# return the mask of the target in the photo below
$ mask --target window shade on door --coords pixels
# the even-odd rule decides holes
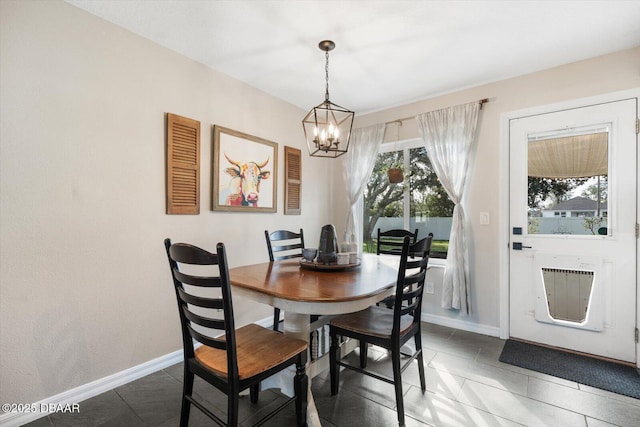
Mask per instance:
[[[173,114],[167,113],[167,195],[166,214],[199,214],[200,208],[200,193],[199,189],[200,177],[200,122]]]
[[[284,215],[301,215],[301,150],[286,146],[284,147],[285,167],[285,180]]]
[[[608,175],[608,148],[609,132],[598,132],[594,133],[543,139],[538,140],[530,138],[528,145],[528,175],[533,177],[554,178],[558,179],[571,178],[579,178],[603,175]]]

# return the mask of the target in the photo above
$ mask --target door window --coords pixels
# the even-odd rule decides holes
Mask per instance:
[[[607,202],[608,188],[609,130],[605,127],[566,130],[541,134],[528,135],[527,163],[528,175],[528,234],[538,234],[599,235],[610,235],[608,224],[608,206]]]

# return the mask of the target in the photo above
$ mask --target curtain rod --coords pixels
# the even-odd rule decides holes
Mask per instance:
[[[385,123],[386,125],[391,124],[399,122],[401,126],[403,121],[410,120],[415,118],[415,114],[414,116],[406,117],[386,122]],[[482,109],[484,104],[489,102],[489,98],[485,98],[477,101],[480,105],[480,109]]]

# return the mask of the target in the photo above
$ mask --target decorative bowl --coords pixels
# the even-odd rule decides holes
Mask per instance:
[[[311,262],[316,258],[317,253],[317,249],[313,248],[303,248],[302,251],[303,258],[308,261]]]

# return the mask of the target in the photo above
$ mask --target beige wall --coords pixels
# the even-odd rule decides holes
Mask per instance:
[[[441,281],[442,269],[434,268],[429,274],[435,285],[434,296],[427,295],[423,304],[424,319],[485,333],[497,334],[500,324],[499,281],[501,274],[499,270],[499,248],[509,242],[499,240],[500,231],[508,228],[507,219],[500,216],[501,197],[506,188],[501,188],[502,176],[500,157],[505,152],[502,147],[508,141],[501,141],[500,115],[507,112],[632,88],[640,88],[640,47],[511,79],[484,85],[383,111],[357,116],[354,126],[359,127],[385,122],[472,101],[489,98],[481,113],[477,146],[471,157],[471,170],[467,177],[466,199],[464,203],[469,223],[468,240],[470,244],[471,299],[472,315],[466,318],[456,311],[440,309]],[[420,137],[414,120],[406,120],[401,128],[400,140]],[[340,191],[341,186],[336,184],[336,200],[334,218],[341,218],[342,212],[346,207],[346,195]],[[489,212],[491,221],[487,226],[479,224],[480,212]],[[396,126],[391,124],[386,140],[392,141],[396,139]]]
[[[306,112],[59,1],[1,1],[0,6],[0,197],[0,357],[1,361],[0,402],[35,402],[182,348],[175,300],[163,246],[165,236],[213,249],[219,240],[227,245],[231,266],[268,260],[263,229],[304,227],[309,243],[319,239],[319,225],[331,222],[330,187],[310,188],[316,176],[327,173],[327,160],[303,157],[303,196],[301,217],[282,215],[283,164],[282,155],[284,144],[305,150],[300,120]],[[242,214],[210,211],[212,124],[218,124],[279,143],[278,214]],[[166,111],[201,121],[202,144],[201,213],[196,216],[165,215],[164,124]],[[273,314],[269,307],[236,298],[234,302],[239,325]]]

